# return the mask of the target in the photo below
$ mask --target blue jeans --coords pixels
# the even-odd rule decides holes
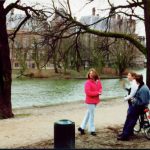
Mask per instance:
[[[89,129],[88,127],[89,132],[95,132],[94,119],[94,113],[96,105],[94,104],[87,104],[87,111],[85,116],[82,122],[81,127],[83,129],[85,129],[87,124],[88,122],[89,124]]]

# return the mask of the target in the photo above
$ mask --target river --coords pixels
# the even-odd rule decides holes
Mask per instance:
[[[12,107],[14,108],[29,107],[36,106],[40,106],[56,104],[67,102],[79,101],[84,100],[85,95],[84,94],[84,86],[85,80],[73,79],[65,80],[61,79],[61,80],[41,79],[14,79],[12,83]],[[126,78],[121,80],[119,79],[103,79],[101,80],[103,87],[103,94],[101,95],[101,99],[104,100],[108,98],[121,97],[126,95],[126,91],[123,88],[123,84],[121,83],[126,83],[126,86],[128,83]],[[146,70],[142,70],[135,71],[138,73],[142,73],[144,76],[144,81],[145,79],[145,74]]]

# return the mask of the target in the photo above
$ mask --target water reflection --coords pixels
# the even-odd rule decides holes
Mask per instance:
[[[60,103],[84,100],[85,95],[84,94],[84,86],[85,80],[60,80],[40,79],[28,79],[22,80],[14,79],[12,83],[12,104],[13,108],[22,107],[36,106],[43,105],[56,104]],[[103,93],[101,97],[102,99],[114,97],[118,97],[126,95],[126,91],[123,89],[123,85],[128,86],[128,83],[126,78],[121,80],[119,79],[108,79],[102,80],[103,89]]]

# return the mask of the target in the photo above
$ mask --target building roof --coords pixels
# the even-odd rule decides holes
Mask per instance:
[[[135,24],[136,26],[135,20],[131,19],[124,18],[119,15],[112,16],[112,17],[108,19],[103,17],[98,16],[100,15],[91,14],[93,15],[83,16],[81,17],[79,21],[85,25],[90,25],[88,26],[92,29],[103,31],[121,32],[126,33],[134,33],[135,31]]]
[[[95,16],[91,15],[88,16],[82,16],[79,21],[85,25],[90,25],[90,28],[98,30],[105,31],[107,28],[107,23],[106,25],[107,21],[106,19],[103,20],[104,19],[99,16]],[[101,20],[103,21],[98,22],[96,22],[100,20]],[[95,23],[97,24],[94,24]]]

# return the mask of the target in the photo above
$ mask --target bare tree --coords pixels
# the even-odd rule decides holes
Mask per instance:
[[[19,65],[20,67],[19,72],[19,76],[16,78],[18,78],[23,75],[24,75],[24,73],[27,67],[26,63],[28,52],[28,48],[24,49],[22,45],[18,42],[16,42],[15,45],[15,54],[16,58],[15,56],[16,60],[18,60]]]
[[[146,41],[146,48],[145,48],[141,45],[142,46],[137,46],[138,49],[144,54],[145,54],[145,55],[147,59],[147,63],[146,67],[147,69],[146,78],[146,82],[150,89],[150,30],[149,32],[150,24],[150,1],[148,0],[135,0],[127,1],[129,0],[125,1],[129,4],[123,5],[113,6],[115,5],[111,4],[110,0],[108,0],[108,4],[109,3],[111,7],[110,8],[110,14],[114,14],[121,13],[132,18],[133,17],[134,17],[141,20],[142,22],[143,20],[145,25]],[[137,14],[136,13],[136,8],[140,8],[142,9],[144,13],[144,17],[142,17]],[[136,46],[135,42],[132,41],[132,40],[125,38],[123,38],[129,41]],[[89,1],[93,1],[95,0],[91,0]]]
[[[69,28],[75,27],[79,30],[76,30],[76,32],[72,32],[71,34],[63,36],[60,37],[63,38],[67,38],[72,36],[76,34],[77,35],[85,33],[90,33],[96,35],[100,37],[109,37],[127,40],[128,41],[141,51],[146,57],[147,59],[147,84],[150,88],[150,49],[149,51],[150,47],[149,41],[150,37],[149,28],[150,13],[149,9],[148,9],[150,5],[150,1],[142,0],[143,1],[135,0],[127,1],[128,4],[115,6],[108,0],[108,2],[110,5],[109,11],[110,9],[109,15],[104,18],[110,18],[110,17],[116,14],[123,14],[131,18],[134,17],[139,19],[145,22],[146,35],[147,43],[146,47],[140,43],[137,39],[130,34],[113,32],[107,31],[100,31],[92,29],[90,27],[95,24],[103,20],[105,19],[103,19],[99,20],[91,24],[83,24],[75,19],[74,18],[72,15],[71,8],[70,10],[69,0],[67,0],[67,6],[66,10],[63,4],[64,11],[63,12],[58,9],[53,5],[53,8],[56,14],[62,18],[67,24],[63,29],[63,31],[65,31]],[[140,7],[144,12],[144,18],[136,14],[135,9],[137,8]],[[90,0],[90,2],[93,1],[95,0]],[[62,30],[58,30],[61,32]],[[126,10],[128,9],[129,11]]]
[[[150,27],[150,8],[149,10],[150,6],[150,1],[148,0],[143,0],[144,6],[144,11],[145,25],[146,39],[146,46],[147,52],[146,53],[147,63],[146,68],[147,66],[147,73],[146,80],[147,84],[149,87],[150,89],[150,29],[149,31]]]
[[[125,70],[126,69],[131,66],[132,62],[133,64],[133,59],[137,58],[136,57],[135,54],[135,50],[133,45],[129,45],[127,42],[128,41],[121,40],[117,40],[112,46],[111,52],[110,52],[113,58],[111,59],[113,59],[113,63],[118,73],[120,78],[122,78],[122,76]]]
[[[39,12],[34,9],[32,8],[34,7],[23,6],[19,5],[20,0],[16,0],[16,2],[15,3],[11,3],[7,6],[4,9],[4,4],[6,0],[1,0],[0,3],[0,25],[1,29],[0,36],[0,117],[3,118],[10,118],[14,116],[13,111],[12,113],[11,95],[11,83],[12,81],[11,72],[12,74],[11,70],[10,53],[9,45],[8,41],[8,37],[6,25],[6,17],[9,12],[13,9],[18,9],[24,12],[25,12],[26,16],[25,17],[20,23],[13,34],[12,35],[12,39],[15,37],[17,32],[22,26],[31,16],[31,12],[36,13],[34,14],[39,15]]]

